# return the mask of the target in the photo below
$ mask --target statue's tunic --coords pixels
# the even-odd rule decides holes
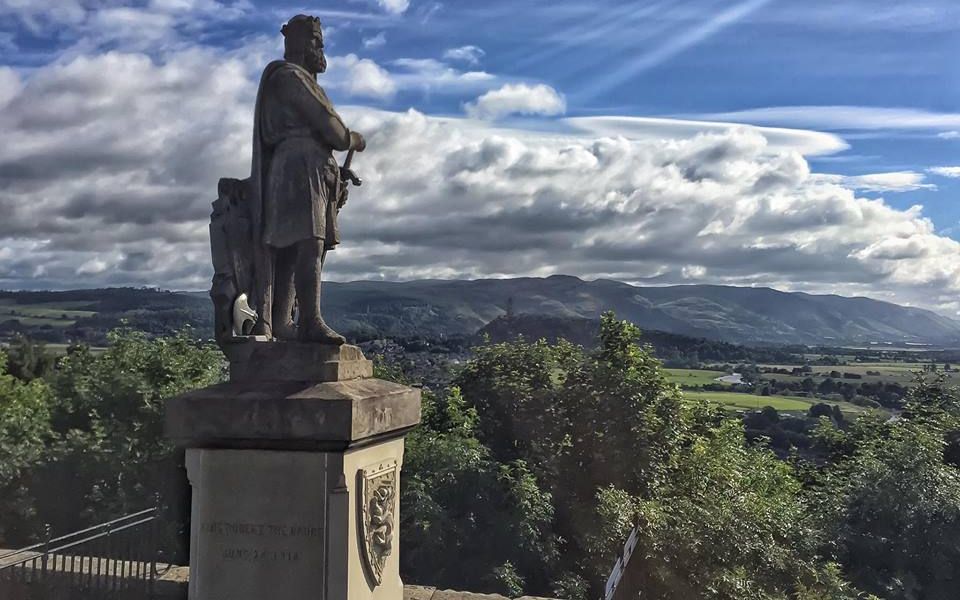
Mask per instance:
[[[300,66],[284,61],[275,61],[267,66],[262,76],[256,109],[254,142],[255,152],[260,151],[261,230],[263,243],[274,248],[286,247],[305,239],[323,239],[325,248],[329,249],[340,243],[337,225],[339,168],[332,154],[333,150],[342,151],[350,148],[351,134],[312,75]]]

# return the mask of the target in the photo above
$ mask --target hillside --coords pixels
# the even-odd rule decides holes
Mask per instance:
[[[504,314],[512,303],[512,313],[595,320],[604,310],[612,310],[643,328],[744,344],[861,344],[870,342],[960,344],[960,323],[929,311],[867,299],[780,292],[774,289],[702,285],[659,287],[639,287],[609,280],[585,281],[569,276],[466,281],[360,282],[326,284],[325,309],[335,323],[346,331],[362,331],[368,327],[403,335],[434,332],[469,333]]]
[[[324,290],[324,312],[332,326],[353,337],[398,336],[428,336],[473,334],[506,312],[573,320],[594,320],[607,309],[645,329],[742,344],[791,344],[830,345],[874,343],[960,345],[960,323],[927,310],[905,307],[869,299],[781,292],[773,289],[702,285],[659,287],[639,287],[608,280],[586,281],[567,276],[486,280],[426,280],[406,282],[326,282]],[[205,293],[180,293],[146,289],[114,288],[102,290],[79,290],[59,292],[0,292],[0,336],[20,331],[52,341],[79,339],[94,341],[122,321],[151,333],[163,333],[191,323],[201,335],[211,335],[211,307]],[[582,324],[572,325],[580,336],[586,334]]]

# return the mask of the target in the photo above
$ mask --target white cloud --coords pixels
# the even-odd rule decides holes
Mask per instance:
[[[753,109],[731,112],[696,115],[700,118],[766,125],[775,125],[831,130],[941,129],[948,128],[960,128],[960,113],[940,113],[908,108],[853,106],[784,106]]]
[[[937,134],[938,138],[947,140],[960,139],[960,131],[953,130],[951,131],[947,131]]]
[[[331,57],[328,61],[328,72],[324,83],[334,88],[339,87],[345,89],[350,95],[381,99],[391,98],[396,92],[397,85],[390,73],[370,59],[361,59],[352,53],[341,57]]]
[[[451,94],[487,88],[496,80],[495,76],[484,71],[463,71],[456,69],[441,61],[429,59],[397,58],[390,63],[400,70],[392,73],[399,86],[408,89],[418,89],[431,93],[444,93]]]
[[[813,176],[820,181],[839,184],[854,190],[883,193],[888,192],[895,193],[922,190],[937,190],[936,185],[925,183],[925,176],[921,173],[910,171],[894,172],[878,173],[855,176],[849,176],[826,174],[820,174]]]
[[[14,69],[4,66],[0,66],[0,108],[3,108],[6,104],[20,93],[21,89],[21,81],[19,76]]]
[[[445,59],[464,62],[468,64],[475,65],[479,64],[480,60],[486,53],[480,48],[473,45],[466,45],[456,48],[451,48],[446,50],[443,55]]]
[[[767,140],[766,148],[771,152],[795,151],[805,156],[820,156],[832,154],[848,149],[849,145],[841,138],[833,134],[806,130],[760,127],[731,123],[658,118],[615,116],[599,116],[597,117],[575,117],[564,119],[565,123],[575,130],[597,136],[620,136],[634,140],[671,139],[688,139],[703,133],[723,133],[741,129],[753,130],[759,133]]]
[[[393,14],[403,14],[409,7],[409,0],[377,0],[377,3],[387,12]]]
[[[364,38],[362,42],[364,47],[368,49],[377,48],[386,45],[386,37],[385,32],[381,31],[376,35],[370,38]]]
[[[470,117],[482,119],[498,119],[512,114],[553,116],[564,113],[566,109],[566,103],[564,97],[551,87],[544,84],[529,85],[521,83],[519,84],[507,84],[500,88],[486,92],[474,101],[464,106],[465,111]]]
[[[960,166],[943,166],[941,167],[935,167],[928,169],[928,172],[937,175],[944,177],[953,178],[960,178]]]
[[[877,296],[893,301],[943,308],[956,301],[960,288],[960,243],[938,234],[919,206],[901,210],[879,199],[865,199],[843,184],[814,177],[800,152],[772,148],[762,129],[729,126],[694,135],[613,137],[589,131],[520,131],[472,119],[431,118],[415,112],[393,113],[340,105],[346,123],[367,135],[369,150],[355,158],[355,167],[364,180],[342,213],[342,243],[326,266],[332,279],[513,276],[561,273],[642,283],[706,282]],[[0,215],[0,253],[0,287],[21,288],[111,285],[155,285],[178,289],[205,289],[210,279],[208,219],[218,177],[245,177],[249,170],[254,82],[245,63],[210,52],[182,51],[154,60],[140,54],[106,53],[43,67],[28,75],[0,114]]]

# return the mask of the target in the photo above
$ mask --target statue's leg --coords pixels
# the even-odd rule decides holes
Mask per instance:
[[[254,252],[256,291],[256,296],[255,300],[258,313],[258,320],[250,334],[271,337],[273,337],[272,325],[274,274],[274,266],[276,250],[264,244]]]
[[[300,316],[298,327],[298,335],[301,340],[333,344],[344,344],[345,338],[334,331],[325,323],[321,315],[320,301],[322,264],[325,257],[324,240],[312,238],[297,243],[297,251],[295,284]]]
[[[295,297],[294,282],[296,263],[297,245],[276,250],[274,286],[272,314],[272,323],[274,336],[279,339],[295,339],[296,332],[292,317]]]

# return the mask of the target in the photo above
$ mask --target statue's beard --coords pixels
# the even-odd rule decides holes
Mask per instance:
[[[325,58],[323,55],[308,53],[306,56],[306,65],[309,70],[315,73],[321,73],[325,72],[327,66]]]

